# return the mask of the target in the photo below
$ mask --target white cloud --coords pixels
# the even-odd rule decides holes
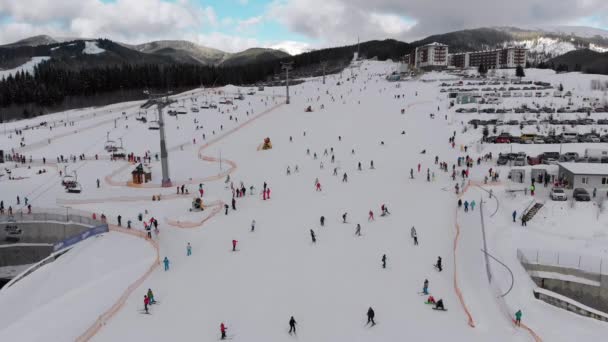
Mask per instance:
[[[281,41],[283,42],[273,43],[264,47],[280,50],[282,50],[292,55],[294,55],[309,51],[313,48],[311,44],[302,42],[294,41]]]
[[[263,17],[261,16],[254,16],[256,17],[252,17],[242,20],[238,21],[236,28],[237,32],[249,32],[257,26],[261,24],[263,21]]]

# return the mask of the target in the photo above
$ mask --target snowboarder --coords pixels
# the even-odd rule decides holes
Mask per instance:
[[[384,270],[386,267],[386,261],[387,259],[386,254],[383,254],[382,261],[382,266]]]
[[[256,221],[254,220],[252,220],[251,225],[251,232],[254,232],[255,230]]]
[[[430,295],[425,303],[426,304],[436,304],[436,302],[433,296],[431,295]]]
[[[226,332],[227,328],[223,322],[222,322],[220,326],[221,336],[221,340],[225,340],[226,338]]]
[[[168,257],[164,256],[166,257],[163,260],[164,266],[164,270],[167,271],[169,270],[169,262],[170,264]]]
[[[317,181],[316,184],[316,191],[321,191],[321,186],[320,182]]]
[[[390,214],[390,212],[388,210],[387,206],[384,204],[381,205],[381,209],[382,213],[381,216],[385,216]]]
[[[527,226],[527,220],[525,214],[523,217],[522,215],[521,222],[521,226]]]
[[[154,298],[154,295],[151,289],[148,289],[147,294],[147,295],[149,302],[150,305],[155,304],[156,304],[156,302]]]
[[[417,232],[414,226],[412,226],[411,231],[411,237],[413,238],[414,244],[414,245],[418,245],[418,241]]]
[[[521,322],[522,312],[523,311],[519,310],[515,313],[515,323],[517,326],[521,326]]]
[[[186,249],[187,251],[187,256],[190,256],[192,253],[192,248],[190,243],[188,241]]]
[[[375,326],[376,324],[374,320],[375,314],[374,310],[371,307],[368,309],[367,316],[368,319],[366,325],[371,323],[371,326]]]
[[[361,236],[361,228],[360,224],[357,224],[356,229],[355,235],[360,236]]]
[[[226,204],[224,205],[225,211],[225,215],[228,215],[228,211],[229,207],[228,204]]]
[[[295,327],[297,323],[294,318],[292,315],[289,321],[290,331],[289,329],[289,334],[292,334],[292,331],[295,335],[296,331],[296,327]]]
[[[232,210],[236,210],[236,202],[235,198],[232,198],[232,204],[231,202],[232,206]]]
[[[238,241],[233,239],[232,242],[232,250],[233,252],[236,251],[236,248]]]
[[[428,291],[428,286],[429,282],[428,279],[425,279],[423,286],[423,294],[427,295],[429,294]]]
[[[457,203],[458,203],[458,207],[459,209],[462,205],[462,201],[460,198]]]
[[[437,262],[435,266],[439,271],[440,273],[442,270],[442,259],[439,255],[438,258]]]
[[[435,309],[438,310],[444,310],[445,312],[445,308],[443,302],[443,301],[444,300],[440,299],[436,302],[435,307]]]
[[[311,238],[313,243],[316,243],[316,237],[314,232],[311,228],[310,230]]]

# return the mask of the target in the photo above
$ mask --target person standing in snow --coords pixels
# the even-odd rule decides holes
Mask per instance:
[[[320,224],[323,228],[324,225],[324,223],[325,219],[324,216],[321,216],[320,219]]]
[[[366,325],[371,323],[371,326],[375,326],[376,324],[374,320],[375,314],[374,310],[371,307],[368,309],[367,316],[368,319]]]
[[[226,204],[224,205],[225,211],[225,215],[228,215],[228,211],[229,207],[228,204]]]
[[[356,229],[355,235],[360,236],[361,236],[361,228],[360,224],[357,224]]]
[[[251,225],[251,232],[254,232],[255,230],[256,221],[254,220],[252,220]]]
[[[348,223],[346,221],[347,213],[346,212],[342,215],[343,221],[343,223]]]
[[[382,261],[382,266],[384,270],[386,267],[386,261],[387,259],[386,254],[383,254]]]
[[[435,266],[439,271],[440,273],[442,270],[442,259],[439,255],[438,258],[437,262]]]
[[[373,160],[371,160],[370,163],[370,169],[375,169]]]
[[[469,204],[468,201],[465,200],[464,203],[464,212],[468,212],[468,208]]]
[[[361,171],[362,169],[361,162],[358,162],[358,170]]]
[[[187,248],[187,256],[190,256],[192,253],[192,248],[190,243],[188,241],[187,245],[186,250]]]
[[[233,239],[232,242],[232,250],[233,252],[236,251],[236,248],[238,241]]]
[[[413,169],[410,169],[410,179],[414,179],[414,176]]]
[[[224,340],[226,339],[226,332],[227,328],[223,322],[222,322],[220,326],[221,338],[219,339]]]
[[[374,221],[374,214],[372,210],[369,211],[368,221]]]
[[[429,282],[428,279],[425,279],[423,286],[423,294],[427,295],[429,294],[428,290],[428,286]]]
[[[156,304],[156,302],[154,298],[154,295],[151,289],[148,289],[147,294],[147,295],[149,302],[150,306],[152,304]]]
[[[310,230],[311,238],[313,243],[316,243],[316,237],[314,232],[311,228]]]
[[[145,296],[144,294],[144,309],[146,314],[148,314],[149,313],[148,308],[149,303],[149,299],[146,294]]]
[[[413,238],[414,244],[414,245],[418,245],[417,231],[416,230],[414,226],[412,226],[411,231],[411,237]]]
[[[166,255],[165,258],[163,260],[164,266],[164,270],[167,271],[169,270],[169,263],[170,263],[168,258]]]
[[[343,174],[342,182],[348,182],[348,177],[346,173]]]
[[[292,333],[296,334],[296,326],[297,322],[295,320],[293,316],[292,315],[289,321],[290,331],[289,329],[289,334],[293,334]]]
[[[475,200],[472,200],[471,203],[471,209],[473,212],[476,204]]]
[[[521,326],[521,322],[522,312],[523,311],[519,310],[515,313],[515,323],[517,326]]]
[[[121,226],[121,223],[122,217],[123,216],[119,215],[117,217],[118,226]]]
[[[232,206],[232,210],[235,210],[236,212],[236,201],[234,197],[232,199],[232,204],[231,202]]]

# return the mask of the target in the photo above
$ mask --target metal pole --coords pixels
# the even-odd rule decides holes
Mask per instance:
[[[282,62],[282,69],[285,70],[286,74],[286,104],[290,104],[289,87],[289,71],[290,69],[291,71],[293,62]]]

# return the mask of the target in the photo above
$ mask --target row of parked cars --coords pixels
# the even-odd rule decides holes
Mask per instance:
[[[545,152],[535,156],[528,156],[523,152],[519,152],[515,153],[509,153],[499,154],[497,161],[497,165],[505,165],[510,164],[514,166],[539,165],[539,164],[552,165],[561,162],[592,163],[608,163],[608,156],[582,156],[575,152],[568,152],[561,154],[558,152]]]
[[[487,120],[479,119],[473,119],[468,121],[468,124],[475,126],[480,126],[493,125],[497,126],[508,125],[515,126],[519,125],[522,126],[531,125],[535,126],[540,124],[541,125],[558,125],[567,126],[590,125],[608,125],[608,119],[600,119],[596,120],[589,118],[580,118],[576,119],[564,120],[550,119],[546,119],[538,120],[534,119],[526,120],[509,120],[491,119]]]
[[[574,188],[572,196],[577,201],[590,201],[591,197],[586,189],[582,188]],[[566,192],[561,188],[553,188],[550,194],[550,198],[555,201],[566,201],[568,198]]]
[[[508,144],[512,143],[525,144],[550,144],[573,143],[597,143],[608,142],[608,135],[599,135],[596,133],[586,133],[582,134],[572,133],[564,133],[560,135],[547,135],[527,134],[523,134],[520,136],[513,136],[507,133],[503,133],[497,136],[489,136],[484,139],[484,142],[489,143],[503,144],[504,143]]]

